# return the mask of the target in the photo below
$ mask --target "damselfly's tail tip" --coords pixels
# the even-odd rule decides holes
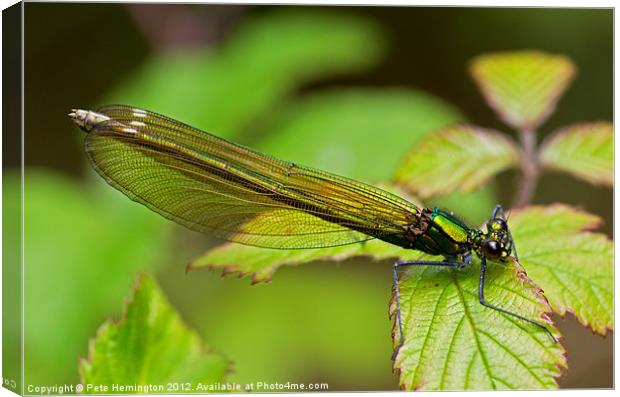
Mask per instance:
[[[82,129],[84,130],[87,113],[87,111],[82,109],[78,109],[72,108],[68,115],[69,118]]]
[[[104,114],[98,113],[93,111],[82,109],[71,109],[71,111],[68,115],[80,128],[87,132],[91,130],[97,125],[103,122],[110,120],[110,118]]]
[[[87,113],[87,111],[82,109],[80,109],[72,108],[70,112],[68,114],[69,117],[75,121],[79,119],[83,119]]]

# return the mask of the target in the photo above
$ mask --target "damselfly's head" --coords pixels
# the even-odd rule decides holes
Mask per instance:
[[[506,220],[502,217],[496,217],[488,220],[486,225],[487,227],[487,231],[482,233],[479,244],[479,252],[487,258],[493,260],[507,260],[513,249],[513,241]]]

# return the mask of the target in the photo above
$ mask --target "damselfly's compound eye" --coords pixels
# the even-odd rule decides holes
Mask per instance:
[[[503,219],[500,218],[496,218],[489,222],[488,226],[488,230],[498,232],[507,230],[508,227],[506,223]]]
[[[491,239],[486,239],[482,245],[482,249],[484,256],[490,259],[497,259],[501,257],[503,249],[501,245],[497,240]]]

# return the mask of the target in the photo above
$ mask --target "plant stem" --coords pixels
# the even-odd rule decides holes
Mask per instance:
[[[522,173],[522,177],[517,197],[513,205],[514,208],[519,208],[528,205],[532,199],[539,175],[539,167],[536,150],[536,133],[532,130],[527,129],[519,131],[522,146],[521,167]]]

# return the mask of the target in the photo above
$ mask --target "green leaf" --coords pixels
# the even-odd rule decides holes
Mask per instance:
[[[583,231],[598,227],[602,221],[599,217],[564,205],[554,205],[547,207],[530,207],[513,214],[510,219],[511,231],[518,249],[520,262],[527,270],[530,277],[543,288],[551,306],[557,314],[563,315],[567,312],[574,314],[580,323],[591,328],[594,332],[603,335],[613,328],[613,244],[605,235]]]
[[[404,272],[399,283],[405,343],[396,356],[395,369],[400,372],[400,384],[407,389],[450,389],[545,388],[556,387],[555,380],[566,366],[563,348],[534,326],[486,308],[478,303],[477,290],[479,263],[477,258],[471,268],[455,271],[437,268],[412,268]],[[605,236],[582,231],[600,225],[599,217],[562,205],[531,207],[511,214],[509,221],[521,264],[527,269],[529,277],[544,290],[544,294],[527,278],[518,265],[490,263],[485,291],[486,301],[529,318],[549,323],[547,301],[556,313],[563,315],[568,311],[575,314],[579,321],[601,335],[613,328],[613,245]],[[394,329],[394,340],[399,341],[398,328]],[[396,309],[393,301],[392,312]]]
[[[442,268],[409,268],[401,273],[399,284],[405,343],[395,356],[394,368],[399,374],[400,385],[407,389],[449,390],[460,389],[532,389],[557,387],[556,379],[566,367],[565,351],[561,344],[553,342],[545,332],[533,325],[482,306],[478,300],[479,261],[476,257],[472,266],[458,271]],[[560,335],[548,318],[552,307],[557,313],[573,312],[581,321],[600,333],[613,328],[612,315],[612,245],[604,236],[581,231],[596,226],[600,221],[596,216],[557,205],[549,207],[532,207],[511,214],[509,221],[522,264],[528,269],[530,276],[546,290],[544,297],[540,288],[529,279],[518,263],[489,263],[485,293],[488,302],[531,319],[546,323],[555,335]],[[219,269],[226,273],[253,274],[253,282],[269,280],[278,267],[322,260],[340,260],[360,256],[382,259],[392,258],[433,260],[438,258],[373,240],[365,243],[318,250],[282,251],[228,244],[212,249],[189,267]],[[393,334],[396,347],[400,335],[395,327]],[[393,316],[395,307],[392,301],[391,312]]]
[[[411,150],[396,173],[396,182],[422,198],[426,198],[446,194],[456,190],[470,191],[484,184],[494,175],[516,164],[518,160],[518,150],[513,142],[506,136],[497,132],[467,125],[458,125],[443,129],[429,136]]]
[[[557,388],[556,379],[566,367],[565,351],[562,346],[552,340],[546,332],[535,326],[481,305],[478,300],[479,261],[477,257],[472,266],[461,271],[437,267],[411,267],[401,273],[399,284],[401,312],[405,341],[395,356],[394,369],[399,373],[399,385],[406,390],[457,390],[538,389]],[[544,322],[557,336],[557,332],[548,317],[549,308],[538,288],[534,286],[517,265],[510,262],[505,264],[488,263],[485,295],[488,302],[529,318]],[[399,342],[399,331],[395,323],[393,334],[395,349]],[[390,312],[394,316],[396,306],[393,299]]]
[[[252,275],[252,284],[270,280],[277,269],[282,266],[293,266],[320,260],[330,260],[337,261],[359,256],[367,256],[377,260],[389,258],[404,258],[413,259],[418,258],[421,254],[415,251],[408,250],[377,240],[371,240],[366,242],[321,249],[293,250],[283,250],[262,248],[229,243],[213,248],[189,264],[187,269],[194,270],[204,268],[214,270],[221,270],[223,275],[236,274],[241,276]]]
[[[543,123],[554,110],[557,102],[573,78],[575,72],[575,68],[571,60],[565,56],[553,55],[535,51],[496,53],[479,56],[471,62],[470,71],[473,77],[486,100],[504,122],[516,129],[523,130],[533,130]]]
[[[613,125],[608,122],[596,122],[594,123],[582,123],[563,128],[550,136],[543,142],[540,152],[540,158],[543,165],[548,168],[565,171],[594,184],[601,184],[613,187]]]
[[[125,103],[160,112],[219,135],[230,137],[240,133],[245,127],[255,134],[258,123],[254,120],[269,114],[269,110],[305,82],[339,73],[360,71],[372,66],[380,59],[384,47],[381,33],[373,23],[360,18],[317,11],[290,10],[268,13],[243,21],[240,30],[234,31],[223,44],[208,51],[184,51],[159,55],[151,59],[122,85],[106,96],[105,103]]]
[[[172,308],[153,278],[148,276],[143,276],[137,281],[132,298],[125,306],[123,318],[118,322],[106,321],[100,328],[95,339],[90,342],[88,359],[80,362],[81,383],[85,386],[84,392],[103,393],[108,394],[145,392],[138,390],[115,390],[112,385],[148,385],[156,388],[148,391],[161,394],[167,391],[167,383],[191,383],[193,388],[199,383],[206,385],[222,382],[229,368],[229,362],[220,355],[210,352],[196,333],[185,325],[177,312]],[[89,390],[88,385],[108,385],[108,390]],[[186,392],[191,390],[179,390]]]

